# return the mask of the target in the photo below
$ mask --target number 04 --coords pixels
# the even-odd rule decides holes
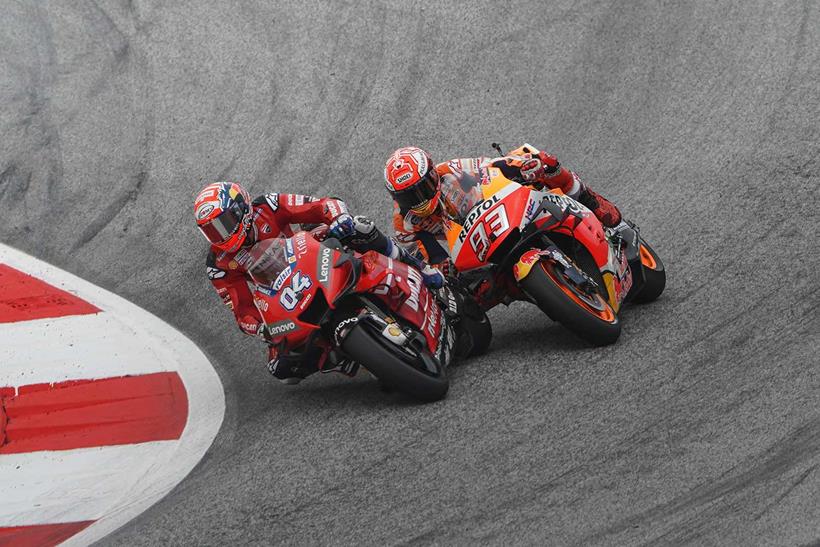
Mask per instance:
[[[298,292],[310,287],[312,283],[310,278],[298,271],[293,275],[291,282],[291,286],[284,288],[280,296],[280,304],[287,310],[293,310],[299,302]]]

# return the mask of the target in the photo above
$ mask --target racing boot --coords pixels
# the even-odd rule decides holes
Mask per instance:
[[[581,184],[580,191],[575,199],[591,210],[604,226],[612,228],[617,226],[621,223],[622,217],[618,208],[610,201],[588,188],[585,184]]]
[[[315,362],[309,359],[305,359],[305,355],[301,354],[281,352],[276,346],[269,344],[268,349],[268,359],[267,368],[269,373],[285,385],[295,385],[299,383],[317,370]]]
[[[337,372],[345,375],[349,377],[354,377],[359,372],[360,364],[350,359],[342,358],[335,352],[331,352],[331,355],[327,362],[319,369],[321,373]]]

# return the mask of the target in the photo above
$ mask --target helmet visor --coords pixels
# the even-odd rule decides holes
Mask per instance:
[[[436,196],[439,190],[439,174],[433,169],[411,187],[398,191],[391,191],[392,196],[402,211],[406,212],[411,210],[422,209]]]
[[[199,226],[200,229],[208,241],[213,244],[220,244],[226,241],[236,232],[242,221],[244,209],[239,203],[234,203],[231,207],[212,220]]]

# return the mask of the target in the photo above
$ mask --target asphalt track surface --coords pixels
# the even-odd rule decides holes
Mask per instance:
[[[108,539],[105,544],[590,544],[806,544],[820,541],[820,434],[819,207],[820,3],[808,1],[478,3],[285,2],[51,2],[2,0],[0,4],[0,238],[129,298],[182,329],[211,355],[227,391],[227,416],[216,442],[196,470],[171,495]],[[380,392],[372,381],[321,377],[291,388],[272,381],[263,368],[263,347],[238,332],[204,276],[204,243],[192,224],[191,197],[207,181],[237,178],[257,193],[272,190],[342,195],[353,209],[388,224],[388,200],[380,181],[384,158],[399,145],[418,144],[442,159],[491,153],[492,140],[510,147],[528,141],[551,151],[635,219],[668,265],[669,286],[658,303],[625,310],[623,335],[614,347],[590,349],[523,303],[491,313],[496,335],[488,355],[455,369],[448,399],[422,406]]]

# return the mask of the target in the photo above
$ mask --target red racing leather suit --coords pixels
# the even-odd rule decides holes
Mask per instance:
[[[394,202],[393,221],[396,239],[410,253],[420,253],[429,264],[447,266],[449,258],[448,248],[444,224],[447,219],[461,219],[482,198],[479,186],[483,170],[489,167],[499,168],[504,176],[519,183],[532,185],[539,189],[545,188],[558,189],[588,206],[605,225],[617,225],[621,220],[620,213],[615,206],[583,185],[575,173],[561,166],[555,157],[539,151],[530,145],[526,144],[504,156],[493,158],[482,157],[452,160],[435,165],[441,181],[441,204],[436,212],[427,217],[421,217],[410,211],[404,211]],[[534,157],[539,159],[538,175],[534,178],[528,170]]]
[[[232,311],[241,330],[248,335],[256,335],[263,321],[254,303],[247,269],[250,259],[249,249],[255,242],[271,238],[292,236],[294,232],[293,225],[325,223],[329,225],[336,216],[347,211],[346,205],[340,200],[333,198],[318,198],[294,194],[269,193],[253,200],[252,224],[245,245],[234,253],[223,252],[212,246],[206,260],[207,274],[223,303]]]

